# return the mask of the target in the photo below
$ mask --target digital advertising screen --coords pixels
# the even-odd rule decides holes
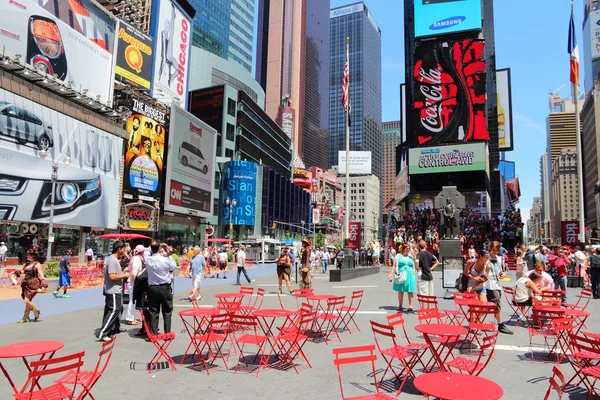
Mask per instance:
[[[414,15],[415,37],[435,36],[466,31],[479,30],[482,28],[482,19],[481,0],[414,0]]]

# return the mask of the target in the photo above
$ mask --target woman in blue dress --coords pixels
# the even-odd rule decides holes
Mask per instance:
[[[416,283],[414,271],[415,262],[410,253],[410,247],[407,243],[400,246],[398,255],[396,257],[396,273],[400,273],[402,271],[406,271],[407,275],[407,280],[401,284],[397,284],[394,279],[393,290],[398,292],[398,311],[402,311],[403,307],[403,303],[404,293],[407,293],[409,303],[407,311],[412,313],[413,309],[413,300]]]

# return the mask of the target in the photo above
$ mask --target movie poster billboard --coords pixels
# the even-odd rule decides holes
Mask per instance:
[[[52,198],[54,198],[54,223],[68,225],[115,229],[118,223],[123,139],[8,91],[0,88],[0,174],[2,183],[0,187],[0,220],[45,223],[49,220]],[[57,181],[53,193],[52,188],[53,163],[57,165]]]
[[[467,39],[458,41],[417,46],[415,54],[415,66],[413,71],[414,89],[413,107],[409,107],[412,114],[411,120],[412,130],[410,140],[412,147],[426,146],[475,141],[489,141],[486,117],[486,67],[484,57],[484,40]]]
[[[152,95],[163,102],[177,104],[182,107],[186,107],[187,103],[190,55],[192,35],[192,20],[175,4],[174,0],[154,0],[153,7],[153,14],[158,13],[152,36],[156,38],[156,48]]]
[[[116,55],[115,75],[117,80],[124,82],[133,87],[138,89],[149,90],[151,87],[151,81],[154,47],[153,39],[135,27],[123,21],[120,21],[118,35],[118,41]]]
[[[126,147],[123,189],[124,193],[130,194],[147,201],[152,201],[160,197],[160,191],[163,181],[164,151],[166,131],[165,126],[165,113],[153,106],[132,98],[132,113],[127,121],[126,127],[129,137]]]
[[[87,0],[71,1],[47,1],[42,8],[39,2],[28,0],[11,1],[3,0],[0,4],[0,18],[1,48],[3,54],[14,57],[18,55],[22,61],[36,69],[56,78],[80,92],[86,90],[89,97],[95,99],[98,95],[100,101],[104,103],[112,102],[113,76],[113,57],[116,21]]]
[[[514,149],[513,136],[512,105],[511,80],[510,68],[505,69],[496,70],[497,102],[498,124],[498,142],[500,151],[510,151]]]
[[[237,201],[235,207],[231,206],[231,218],[230,215],[230,206],[224,202],[221,207],[223,211],[223,223],[226,224],[239,225],[253,226],[255,224],[256,204],[257,176],[257,172],[258,164],[250,161],[230,161],[225,164],[224,179],[225,194],[224,198]]]
[[[213,197],[215,177],[217,132],[208,125],[180,107],[173,105],[171,109],[170,122],[170,130],[173,134],[169,137],[168,148],[168,162],[166,168],[165,201],[165,210],[177,213],[207,218],[213,217]]]

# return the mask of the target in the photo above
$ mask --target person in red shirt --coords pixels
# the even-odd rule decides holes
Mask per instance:
[[[567,265],[569,265],[570,261],[568,254],[562,247],[558,251],[558,258],[554,261],[554,266],[556,269],[557,275],[554,279],[555,285],[556,290],[560,289],[564,292],[562,300],[564,304],[567,300],[566,292],[567,284]]]

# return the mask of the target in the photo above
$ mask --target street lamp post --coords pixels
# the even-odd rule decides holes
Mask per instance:
[[[237,204],[237,203],[235,199],[230,199],[228,196],[225,201],[226,205],[230,206],[229,207],[229,237],[232,241],[233,239],[233,230],[232,218],[232,214],[233,206],[234,208]]]

